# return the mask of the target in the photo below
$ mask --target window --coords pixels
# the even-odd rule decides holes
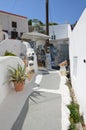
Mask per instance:
[[[56,39],[56,35],[55,36],[54,34],[53,39]]]
[[[14,22],[12,22],[12,27],[17,28],[17,22],[12,21]]]
[[[51,39],[53,39],[53,35],[52,34]]]
[[[51,35],[51,39],[54,40],[56,39],[56,35]]]
[[[77,65],[78,57],[76,56],[74,57],[73,58],[73,74],[76,78],[77,74]]]

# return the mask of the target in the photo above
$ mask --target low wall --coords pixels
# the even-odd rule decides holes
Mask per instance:
[[[23,123],[25,119],[29,106],[29,98],[31,94],[33,91],[33,87],[35,87],[35,74],[33,77],[31,81],[30,81],[27,79],[26,78],[24,90],[20,92],[16,92],[12,87],[12,84],[9,84],[6,82],[9,76],[8,69],[8,67],[9,65],[16,68],[18,64],[18,63],[22,65],[23,66],[24,64],[22,60],[18,57],[14,57],[14,56],[9,57],[5,56],[7,57],[0,57],[0,76],[1,74],[0,79],[0,130],[22,130]]]
[[[33,62],[32,60],[33,64],[32,69],[36,70],[35,71],[36,74],[38,72],[37,57],[35,52],[34,49],[31,48],[29,43],[24,41],[11,39],[6,39],[1,42],[0,43],[0,56],[4,56],[4,55],[6,51],[10,52],[14,54],[22,59],[24,59],[25,56],[30,57],[28,56],[32,56],[33,53],[34,55],[33,54],[34,59]],[[28,68],[30,71],[31,68],[29,64],[28,63]],[[29,63],[29,60],[28,61]]]
[[[5,56],[7,57],[2,56],[1,58],[0,56],[0,76],[1,74],[0,79],[0,105],[4,99],[10,91],[11,89],[11,84],[10,84],[6,82],[8,79],[9,74],[8,73],[8,67],[9,65],[13,67],[16,67],[19,62],[23,67],[24,64],[22,60],[20,58],[11,56]]]

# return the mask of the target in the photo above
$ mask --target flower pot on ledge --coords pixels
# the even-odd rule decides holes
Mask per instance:
[[[24,64],[23,68],[19,63],[18,66],[15,68],[14,68],[10,66],[8,67],[10,67],[9,70],[9,82],[13,82],[14,84],[15,89],[18,93],[18,91],[22,91],[24,89],[25,81],[27,77],[26,71],[26,67]]]

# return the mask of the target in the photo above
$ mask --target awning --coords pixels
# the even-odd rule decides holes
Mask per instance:
[[[30,40],[36,41],[37,40],[45,40],[49,39],[49,36],[41,33],[35,32],[29,32],[27,33],[23,33],[22,37],[21,38],[21,39]]]

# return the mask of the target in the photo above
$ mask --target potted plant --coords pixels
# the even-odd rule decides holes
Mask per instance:
[[[8,69],[9,73],[9,79],[10,83],[11,81],[15,84],[14,85],[16,91],[22,91],[24,88],[25,81],[27,77],[26,70],[26,66],[22,67],[19,63],[17,67],[18,68],[14,68],[10,66],[9,67],[11,68]]]

